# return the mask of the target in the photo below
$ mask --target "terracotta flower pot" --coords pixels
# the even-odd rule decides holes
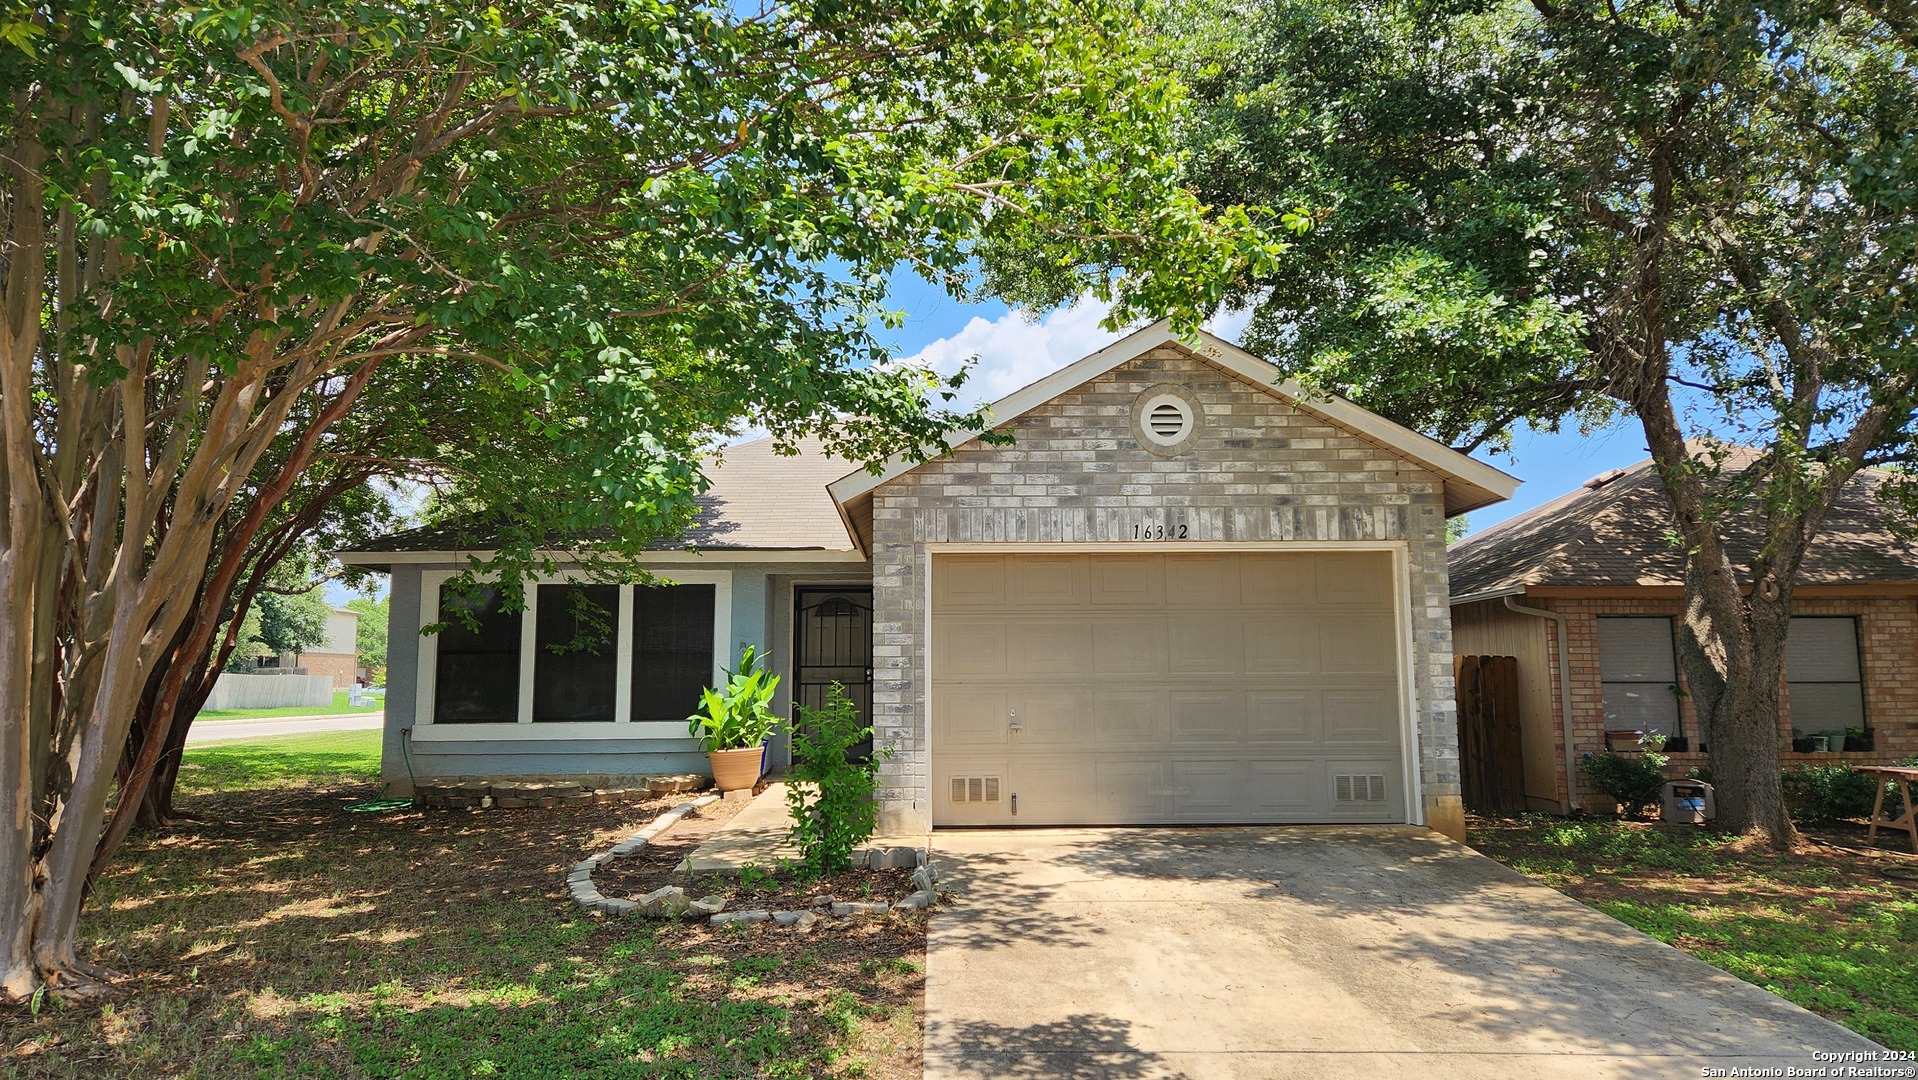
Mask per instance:
[[[752,788],[760,776],[764,755],[764,748],[757,746],[746,748],[710,751],[709,757],[716,785],[722,792]]]

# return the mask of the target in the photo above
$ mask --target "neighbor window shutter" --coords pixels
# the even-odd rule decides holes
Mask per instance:
[[[1858,682],[1860,677],[1855,620],[1849,617],[1793,617],[1790,622],[1786,645],[1786,674],[1789,681],[1828,682]]]

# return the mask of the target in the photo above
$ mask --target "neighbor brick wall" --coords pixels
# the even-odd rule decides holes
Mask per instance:
[[[1794,597],[1793,614],[1811,616],[1852,616],[1857,618],[1868,726],[1873,729],[1874,749],[1868,752],[1799,754],[1789,751],[1792,723],[1788,688],[1781,690],[1780,738],[1784,761],[1892,762],[1918,756],[1918,600],[1907,597],[1800,596]],[[1571,665],[1571,723],[1574,761],[1604,749],[1597,620],[1600,616],[1631,615],[1682,617],[1682,602],[1678,597],[1528,597],[1525,603],[1566,615]],[[1700,724],[1689,696],[1680,702],[1681,727],[1692,742],[1689,751],[1671,754],[1673,776],[1706,760],[1697,749]],[[1559,673],[1554,665],[1552,676],[1556,685]],[[1682,668],[1679,672],[1681,689],[1685,684]]]
[[[1158,348],[1029,412],[1010,427],[1017,444],[998,448],[973,442],[877,488],[873,502],[874,718],[878,741],[896,751],[880,770],[882,830],[892,833],[924,832],[931,820],[925,638],[928,543],[1113,543],[1116,548],[1151,543],[1130,540],[1134,524],[1186,525],[1193,541],[1394,540],[1407,542],[1410,569],[1420,777],[1428,821],[1438,824],[1459,814],[1459,779],[1442,488],[1438,478],[1375,444],[1298,410],[1176,345]],[[1181,385],[1203,406],[1202,428],[1192,446],[1164,458],[1142,451],[1132,431],[1132,413],[1141,392],[1161,382]]]
[[[331,677],[336,688],[347,688],[352,686],[358,670],[355,654],[320,652],[303,652],[296,654],[296,664],[312,675],[325,675]]]

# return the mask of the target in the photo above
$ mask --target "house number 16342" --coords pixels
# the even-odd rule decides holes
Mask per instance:
[[[1174,525],[1136,523],[1134,527],[1134,540],[1171,540],[1188,538],[1189,532],[1188,525],[1183,523]]]

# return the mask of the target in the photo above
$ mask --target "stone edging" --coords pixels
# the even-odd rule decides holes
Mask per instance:
[[[916,891],[897,902],[837,902],[825,893],[811,899],[809,910],[787,911],[748,910],[724,912],[725,898],[717,896],[691,900],[679,886],[667,886],[632,900],[603,896],[592,879],[595,869],[610,860],[636,853],[694,809],[719,801],[720,795],[706,795],[672,808],[627,839],[574,865],[567,874],[568,890],[574,903],[581,909],[610,916],[641,916],[661,918],[704,917],[713,926],[741,923],[769,922],[804,930],[814,925],[822,913],[844,918],[925,909],[937,901],[937,874],[922,851],[906,847],[870,851],[868,861],[871,868],[897,864],[902,854],[916,864],[911,878]]]

